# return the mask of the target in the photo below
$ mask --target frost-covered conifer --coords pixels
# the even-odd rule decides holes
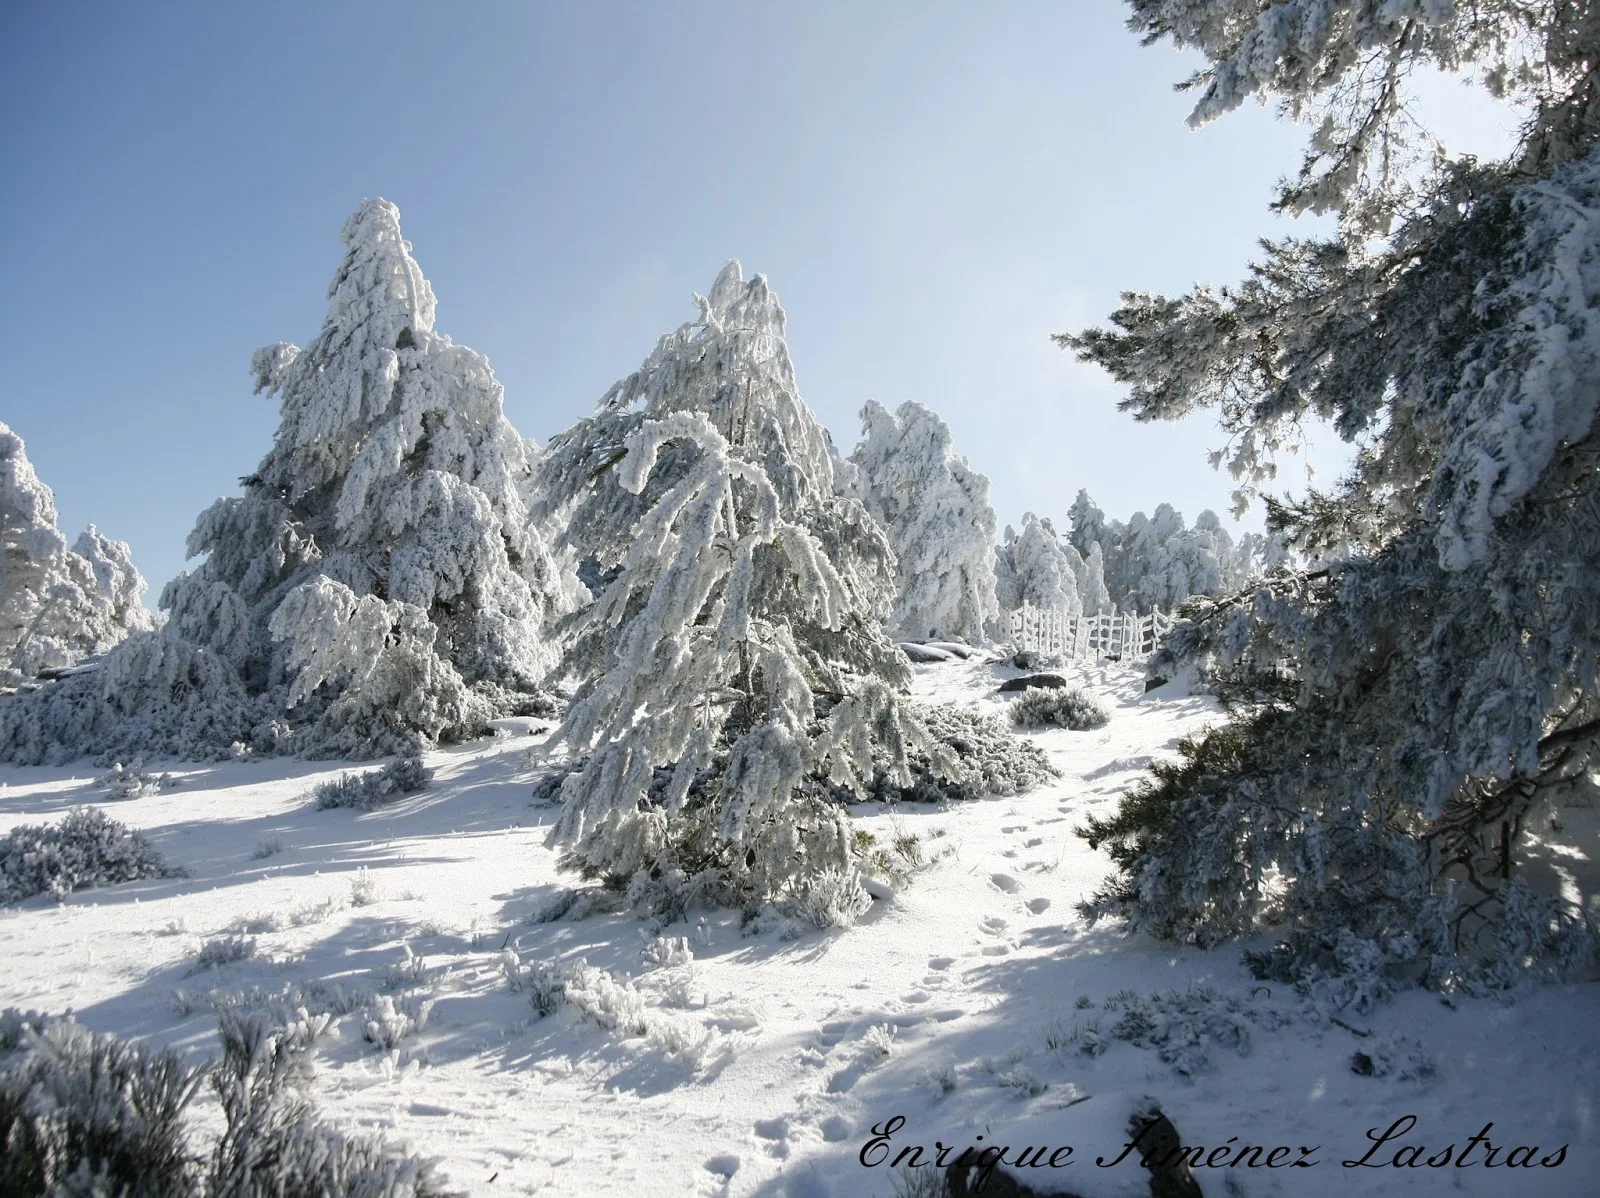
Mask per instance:
[[[885,527],[897,561],[897,594],[890,627],[908,638],[957,638],[979,644],[1000,613],[995,597],[995,515],[988,498],[989,481],[954,453],[951,431],[939,416],[921,404],[907,402],[893,414],[873,400],[862,409],[863,439],[850,458],[857,468],[857,486],[869,512]]]
[[[414,750],[419,744],[473,732],[491,715],[539,707],[538,682],[556,660],[542,628],[572,597],[528,512],[531,467],[528,445],[503,416],[502,389],[485,358],[434,330],[435,298],[402,237],[397,208],[382,199],[364,202],[343,228],[346,256],[334,278],[322,332],[303,350],[282,342],[257,351],[251,364],[259,391],[281,397],[281,420],[272,447],[237,496],[219,500],[200,515],[187,546],[205,562],[167,585],[160,603],[170,616],[160,632],[119,648],[93,682],[45,689],[27,709],[0,716],[0,754],[21,761],[110,752],[132,743],[147,753],[212,757],[240,740],[263,751],[359,756]]]
[[[0,672],[18,681],[30,680],[42,670],[67,666],[86,656],[105,652],[132,632],[150,629],[154,620],[139,600],[146,583],[133,566],[128,544],[104,537],[90,525],[70,550],[58,527],[53,495],[29,464],[22,439],[0,422]]]
[[[1600,753],[1600,526],[1595,426],[1600,374],[1600,31],[1592,4],[1416,1],[1335,5],[1289,0],[1134,0],[1134,29],[1204,53],[1195,123],[1266,93],[1319,122],[1301,173],[1278,197],[1283,210],[1338,212],[1337,236],[1270,243],[1243,285],[1171,298],[1127,293],[1109,328],[1059,338],[1132,387],[1125,405],[1140,419],[1173,419],[1213,407],[1230,439],[1227,465],[1249,487],[1271,478],[1271,453],[1314,413],[1360,446],[1353,472],[1333,492],[1268,505],[1269,525],[1320,569],[1279,569],[1173,631],[1152,670],[1210,655],[1220,663],[1212,681],[1236,718],[1196,741],[1087,835],[1108,847],[1120,871],[1087,907],[1155,933],[1204,940],[1278,926],[1285,940],[1257,965],[1347,998],[1404,975],[1493,986],[1527,974],[1558,976],[1594,956],[1593,917],[1554,892],[1538,894],[1519,877],[1541,807],[1579,784]],[[1431,141],[1409,121],[1408,79],[1422,67],[1479,72],[1489,89],[1522,107],[1526,123],[1514,154],[1499,164],[1406,153]]]
[[[629,889],[634,903],[668,913],[699,901],[753,906],[801,897],[814,878],[855,868],[855,847],[834,788],[865,794],[885,769],[906,786],[908,753],[923,740],[920,725],[897,700],[910,669],[881,627],[894,596],[893,556],[882,530],[857,500],[837,494],[831,445],[798,393],[784,338],[785,315],[761,276],[746,281],[735,261],[719,275],[696,320],[663,337],[639,371],[613,386],[595,415],[553,439],[542,469],[545,496],[565,513],[566,539],[605,582],[596,603],[577,616],[577,636],[565,667],[583,682],[551,744],[565,744],[577,761],[562,787],[563,812],[552,836],[579,869]]]
[[[1080,577],[1087,581],[1091,577],[1087,565],[1070,542],[1065,542],[1057,535],[1051,522],[1028,511],[1024,516],[1020,534],[1008,526],[996,556],[997,595],[1002,611],[1013,611],[1026,604],[1038,608],[1060,611],[1068,615],[1080,615],[1085,610],[1079,587]]]

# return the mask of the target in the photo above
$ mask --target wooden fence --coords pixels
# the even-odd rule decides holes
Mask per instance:
[[[1012,640],[1017,647],[1074,660],[1095,660],[1107,657],[1128,661],[1138,661],[1150,656],[1175,621],[1171,614],[1154,611],[1146,616],[1119,613],[1106,615],[1070,615],[1062,611],[1024,606],[1010,614]]]

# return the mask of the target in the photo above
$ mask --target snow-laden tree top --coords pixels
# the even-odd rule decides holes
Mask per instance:
[[[956,637],[979,645],[1000,613],[995,597],[995,555],[996,517],[989,500],[989,481],[954,453],[952,432],[939,416],[923,405],[907,401],[894,414],[872,400],[862,410],[863,438],[850,459],[857,468],[855,484],[869,511],[884,525],[898,561],[897,595],[890,623],[901,635],[914,638]]]
[[[152,628],[153,619],[140,600],[146,584],[132,564],[129,545],[103,536],[90,524],[70,550],[58,527],[53,494],[36,474],[27,457],[23,440],[0,422],[0,669],[23,681],[43,669],[67,666],[86,656],[106,651],[130,632]]]
[[[250,365],[259,391],[281,398],[281,420],[271,448],[237,494],[202,511],[188,539],[189,553],[207,560],[168,585],[160,602],[171,614],[156,643],[131,649],[105,670],[105,708],[82,708],[61,728],[44,719],[31,728],[32,753],[99,751],[137,733],[156,751],[199,756],[225,751],[234,739],[261,749],[353,755],[388,752],[477,729],[487,717],[536,702],[536,686],[556,659],[542,632],[547,619],[572,605],[576,585],[562,578],[529,514],[532,448],[504,417],[502,389],[485,358],[434,330],[435,298],[404,240],[395,206],[380,199],[365,201],[342,228],[346,253],[333,279],[323,329],[304,350],[281,342],[257,351]]]
[[[1027,511],[1024,516],[1020,534],[1007,525],[1005,539],[999,548],[997,572],[999,603],[1007,611],[1013,611],[1025,604],[1038,608],[1059,611],[1072,617],[1086,611],[1078,579],[1081,573],[1087,580],[1086,565],[1071,543],[1060,540],[1050,521]]]
[[[639,369],[614,385],[599,402],[597,413],[553,438],[538,469],[536,514],[562,527],[564,546],[608,572],[622,566],[640,521],[694,471],[705,440],[684,436],[662,443],[637,491],[620,485],[614,470],[627,453],[628,441],[646,421],[663,421],[682,412],[703,415],[726,444],[729,457],[757,465],[775,497],[780,519],[805,528],[817,541],[847,591],[850,614],[839,628],[808,625],[800,645],[830,690],[842,691],[838,670],[900,680],[906,664],[878,627],[894,600],[893,553],[884,532],[859,501],[837,493],[835,456],[826,432],[800,396],[784,336],[786,316],[763,275],[745,281],[739,262],[729,261],[706,296],[695,295],[698,317],[661,338]],[[776,602],[792,585],[783,569],[768,577],[763,555],[755,592],[760,601]],[[599,664],[581,652],[568,663],[581,674]]]

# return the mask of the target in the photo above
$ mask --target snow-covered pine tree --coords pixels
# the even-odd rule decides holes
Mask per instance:
[[[1591,916],[1556,893],[1535,894],[1520,873],[1541,810],[1592,770],[1600,740],[1600,461],[1594,431],[1600,388],[1600,8],[1567,0],[1318,4],[1295,0],[1133,0],[1133,29],[1204,53],[1195,124],[1267,93],[1320,122],[1300,173],[1278,196],[1280,210],[1338,212],[1337,237],[1262,243],[1263,258],[1243,285],[1171,298],[1127,293],[1110,328],[1059,338],[1133,388],[1123,405],[1141,419],[1171,419],[1214,407],[1231,441],[1230,468],[1249,486],[1270,478],[1270,454],[1308,414],[1325,418],[1361,448],[1353,472],[1332,492],[1268,505],[1269,525],[1323,568],[1276,571],[1263,583],[1215,603],[1173,634],[1154,670],[1210,652],[1227,664],[1214,680],[1235,718],[1196,741],[1086,835],[1109,848],[1119,872],[1086,908],[1154,933],[1204,941],[1274,926],[1284,940],[1258,967],[1359,998],[1401,976],[1489,985],[1566,973],[1596,952]],[[1406,105],[1409,76],[1425,67],[1474,72],[1527,118],[1516,151],[1504,162],[1407,157],[1408,147],[1431,145]]]
[[[154,620],[140,600],[146,584],[132,564],[129,545],[100,535],[90,524],[70,550],[58,527],[54,498],[28,461],[23,440],[0,422],[0,672],[14,682],[28,681],[44,670],[68,666],[85,657],[107,651],[132,632],[151,629]]]
[[[485,358],[434,330],[435,298],[402,236],[397,208],[382,199],[365,201],[342,229],[346,255],[334,278],[323,331],[304,351],[282,342],[256,352],[252,364],[258,391],[281,396],[281,420],[271,449],[235,497],[220,499],[199,516],[187,547],[206,561],[168,584],[160,601],[170,616],[159,633],[126,644],[106,662],[93,686],[74,679],[31,696],[34,706],[0,716],[0,756],[23,761],[127,750],[201,758],[227,752],[234,741],[265,751],[371,757],[474,732],[493,715],[548,708],[536,685],[556,659],[541,630],[572,598],[528,512],[531,466],[527,444],[503,415],[502,390]]]
[[[980,645],[1000,613],[995,597],[996,516],[988,498],[989,481],[954,453],[951,431],[938,415],[919,403],[906,402],[894,414],[872,400],[862,410],[863,438],[852,455],[861,496],[869,512],[885,527],[897,561],[897,594],[890,625],[899,635],[910,638],[956,638]]]
[[[1079,587],[1079,579],[1089,580],[1090,575],[1087,565],[1070,542],[1059,537],[1050,521],[1027,511],[1024,515],[1020,534],[1007,525],[1004,541],[999,545],[996,556],[997,597],[1002,610],[1011,612],[1025,605],[1059,611],[1071,616],[1081,615],[1085,610]]]
[[[608,391],[595,415],[554,438],[541,468],[542,492],[602,589],[594,605],[575,616],[576,638],[564,666],[581,684],[551,745],[566,745],[575,763],[562,785],[563,812],[551,836],[571,866],[629,890],[634,905],[668,913],[702,901],[746,907],[796,899],[855,870],[858,850],[836,796],[841,787],[864,797],[884,771],[906,786],[908,754],[923,741],[920,723],[898,700],[910,667],[882,630],[894,596],[894,558],[883,531],[857,500],[837,494],[830,443],[798,392],[784,337],[785,314],[761,275],[746,281],[731,261],[699,304],[700,317],[661,339],[641,368]]]

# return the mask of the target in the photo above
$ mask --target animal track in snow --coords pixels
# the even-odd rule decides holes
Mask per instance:
[[[1051,903],[1050,899],[1043,897],[1037,897],[1027,901],[1025,905],[1030,912],[1035,915],[1040,914],[1050,907]]]
[[[993,885],[1005,893],[1014,893],[1021,887],[1017,879],[1006,873],[996,873],[991,875],[990,880]]]
[[[937,956],[930,959],[928,964],[931,970],[940,971],[946,970],[954,962],[954,958],[947,956]]]

